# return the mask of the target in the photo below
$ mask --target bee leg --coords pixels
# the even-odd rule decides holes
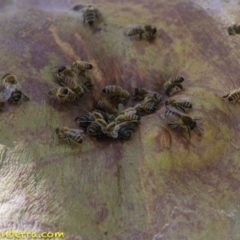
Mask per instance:
[[[142,31],[139,35],[139,39],[141,40],[142,39],[142,35],[143,33]]]
[[[190,138],[191,138],[190,129],[188,127],[188,133]]]
[[[180,126],[177,124],[167,124],[170,126],[176,126],[172,129],[178,128]]]

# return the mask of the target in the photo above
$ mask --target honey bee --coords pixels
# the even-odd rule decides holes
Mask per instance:
[[[165,117],[168,121],[168,125],[173,126],[176,128],[180,126],[186,128],[188,132],[190,139],[191,137],[190,130],[197,129],[200,135],[200,130],[204,130],[198,126],[196,120],[201,120],[199,119],[193,119],[189,116],[185,114],[181,113],[177,111],[171,110],[168,109],[165,113]]]
[[[117,114],[118,112],[117,108],[116,108],[110,103],[106,100],[104,99],[97,101],[95,105],[96,108],[104,111],[111,114]]]
[[[132,114],[134,115],[120,115],[115,118],[114,121],[118,123],[125,122],[134,122],[138,123],[140,120],[140,116],[136,114]]]
[[[110,95],[111,100],[112,99],[116,99],[125,105],[126,105],[130,98],[130,95],[128,91],[123,89],[123,88],[117,85],[110,85],[108,86],[107,86],[101,91],[109,95]]]
[[[178,91],[183,89],[183,88],[181,84],[184,80],[184,78],[179,76],[176,76],[169,80],[164,84],[164,93],[168,96],[169,96]]]
[[[147,25],[143,26],[139,25],[134,27],[128,32],[128,36],[132,36],[139,35],[139,39],[142,39],[143,35],[147,40],[150,40],[155,37],[156,33],[157,33],[157,29],[156,28],[151,26],[152,25]]]
[[[240,25],[234,24],[231,26],[229,26],[227,30],[228,30],[228,34],[231,35],[240,34]]]
[[[80,126],[86,128],[93,122],[100,119],[105,120],[105,119],[102,113],[101,113],[97,111],[92,111],[94,112],[88,112],[84,115],[80,117],[75,118],[75,120],[79,125]]]
[[[137,111],[137,115],[141,116],[145,115],[150,114],[156,111],[157,108],[155,104],[151,102],[147,101],[143,101],[139,103],[134,106],[134,107],[136,110]]]
[[[69,88],[67,87],[56,87],[52,88],[48,93],[50,96],[53,96],[57,98],[59,102],[63,102],[61,103],[67,102],[71,102],[75,101],[77,97],[76,93]]]
[[[70,69],[64,66],[63,66],[58,69],[57,77],[58,75],[59,79],[59,81],[58,79],[60,85],[66,87],[70,88],[71,90],[75,92],[78,97],[79,98],[80,98],[84,95],[84,91],[83,87],[79,84],[77,82],[78,78],[77,80],[75,73]]]
[[[12,92],[10,97],[9,100],[14,102],[16,103],[22,101],[26,101],[31,100],[24,94],[23,94],[21,90],[16,89],[16,90]]]
[[[77,74],[81,74],[86,71],[89,70],[91,70],[93,67],[93,65],[87,62],[81,61],[76,61],[74,62],[73,62],[71,66],[71,70]]]
[[[240,88],[236,89],[227,94],[228,95],[223,96],[223,98],[227,98],[228,101],[231,102],[235,101],[235,103],[239,101],[240,97]]]
[[[105,129],[107,125],[106,121],[102,119],[98,119],[94,121],[87,127],[87,133],[90,135],[98,137],[102,137],[104,134],[105,133]]]
[[[98,9],[94,7],[91,5],[87,6],[84,10],[83,15],[83,22],[84,24],[87,23],[90,25],[93,25],[97,18],[98,20],[99,18],[99,13]]]
[[[187,99],[183,98],[178,98],[180,99],[172,99],[165,101],[165,104],[166,108],[170,109],[171,107],[182,110],[184,113],[185,111],[185,109],[191,109],[192,107],[191,101],[190,103]]]
[[[118,116],[122,115],[123,116],[129,116],[137,114],[137,112],[135,108],[134,107],[130,107],[128,108],[127,108],[119,112]]]
[[[71,144],[74,143],[78,144],[82,143],[82,138],[80,134],[80,133],[84,132],[83,131],[79,129],[75,129],[69,128],[65,126],[63,127],[57,128],[55,129],[55,133],[57,136],[59,140],[63,140],[66,141]]]

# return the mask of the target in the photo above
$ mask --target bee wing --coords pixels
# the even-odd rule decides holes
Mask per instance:
[[[176,109],[173,107],[167,108],[170,109],[166,111],[165,114],[165,119],[166,119],[168,123],[173,124],[182,124],[181,119],[181,118],[178,114],[180,114],[180,112]],[[177,114],[174,114],[174,112],[177,113]]]
[[[176,98],[175,100],[178,102],[184,102],[188,101],[189,103],[190,99],[189,101],[189,97],[186,97],[182,98]]]
[[[78,136],[79,134],[85,132],[83,130],[79,129],[71,129],[67,131],[66,132],[66,133],[72,136]]]

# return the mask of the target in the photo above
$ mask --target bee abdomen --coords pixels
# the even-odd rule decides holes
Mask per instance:
[[[95,21],[95,14],[91,13],[87,13],[89,14],[86,14],[85,18],[87,23],[90,25],[94,25],[93,24]]]
[[[143,29],[139,28],[135,28],[131,30],[130,30],[128,34],[128,36],[133,36],[139,34],[141,34],[145,31]]]
[[[172,83],[180,83],[184,81],[184,78],[179,76],[175,76],[177,77],[173,77],[171,80]]]
[[[121,127],[118,132],[118,138],[129,139],[130,138],[132,134],[132,130],[129,128],[125,126],[123,127]]]
[[[79,134],[79,136],[73,138],[73,141],[77,143],[82,143],[82,138]]]

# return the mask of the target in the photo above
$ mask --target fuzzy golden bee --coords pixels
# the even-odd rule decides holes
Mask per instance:
[[[130,96],[129,92],[118,85],[111,85],[107,86],[101,91],[109,95],[111,99],[116,100],[117,100],[125,105],[126,105],[130,98]]]
[[[66,102],[72,102],[76,100],[77,98],[77,97],[76,93],[69,88],[67,87],[55,87],[51,89],[48,93],[49,95],[57,98],[59,102],[63,103]]]
[[[152,25],[147,25],[143,26],[140,25],[132,27],[132,29],[128,32],[128,36],[134,36],[139,35],[139,39],[142,39],[144,37],[148,40],[150,40],[154,38],[157,32],[157,29],[156,28],[151,26]]]
[[[236,89],[227,94],[228,95],[223,96],[223,98],[228,98],[226,99],[230,102],[235,102],[235,103],[239,101],[240,97],[240,88]]]
[[[202,130],[203,132],[203,129],[198,126],[196,121],[201,119],[193,119],[189,116],[183,113],[181,113],[176,110],[171,109],[167,109],[167,110],[165,113],[165,117],[168,122],[168,125],[171,126],[175,126],[175,128],[178,128],[180,126],[187,129],[190,139],[191,137],[190,130],[192,130],[197,129],[200,135],[201,132],[199,131]]]
[[[170,99],[166,101],[165,100],[165,104],[166,108],[171,109],[172,107],[178,109],[182,110],[184,113],[186,110],[187,109],[191,109],[192,107],[192,103],[186,98],[180,98],[176,99],[172,98],[173,99]]]
[[[240,34],[240,25],[234,24],[230,26],[227,28],[227,30],[229,35],[231,35]]]
[[[115,118],[114,121],[118,123],[125,122],[134,122],[138,123],[140,120],[140,116],[136,114],[132,114],[134,115],[120,115]]]
[[[89,70],[90,70],[94,67],[93,66],[91,63],[82,61],[76,61],[74,62],[73,62],[71,66],[71,70],[77,74],[81,74],[86,71]]]
[[[95,7],[91,5],[90,5],[86,7],[83,12],[83,22],[84,24],[87,23],[91,26],[92,25],[99,19],[99,14],[100,16],[99,10]]]
[[[78,144],[82,143],[82,139],[81,134],[83,131],[79,129],[67,128],[69,127],[64,126],[55,129],[55,133],[57,136],[59,140],[63,140],[71,144],[74,143]]]
[[[64,87],[67,87],[76,93],[77,97],[80,98],[84,95],[84,89],[78,81],[79,81],[75,73],[70,69],[64,66],[63,66],[59,68],[58,71],[57,75],[59,79],[58,80],[59,84]]]

